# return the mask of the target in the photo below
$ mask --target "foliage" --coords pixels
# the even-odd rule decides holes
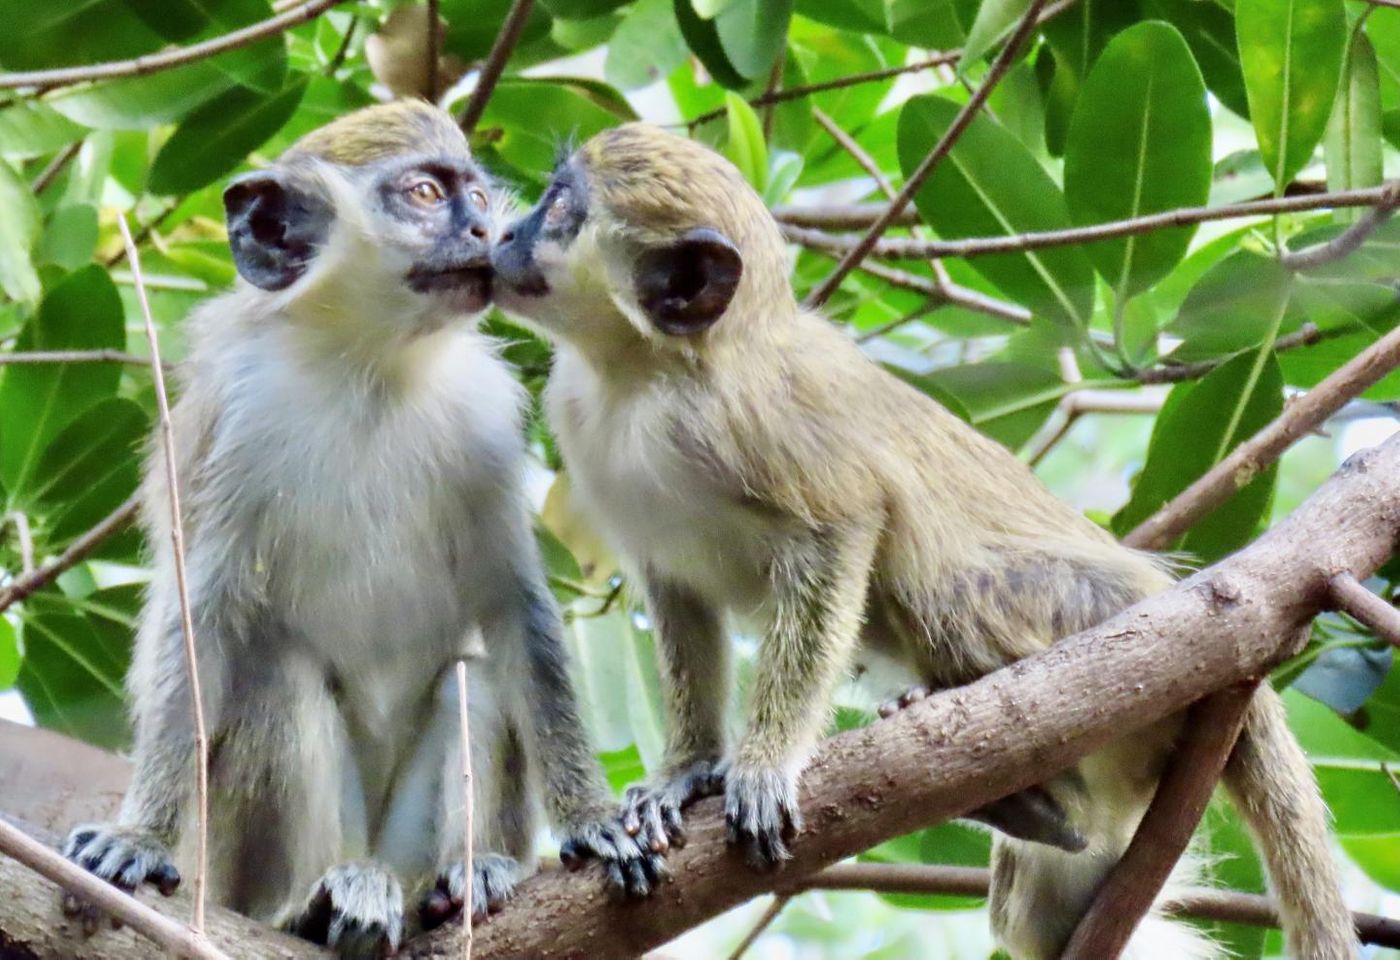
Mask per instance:
[[[929,297],[935,269],[921,260],[900,261],[903,281],[854,272],[825,308],[880,361],[997,439],[1037,461],[1047,481],[1123,535],[1282,410],[1287,391],[1311,387],[1399,323],[1400,227],[1384,226],[1352,257],[1299,273],[1284,269],[1276,254],[1333,236],[1357,214],[1322,209],[1242,222],[1185,224],[1098,241],[947,260],[940,268],[964,298]],[[1001,237],[1123,220],[1183,207],[1374,186],[1400,166],[1400,10],[1348,0],[1077,0],[1043,23],[982,111],[915,197],[921,238]],[[771,204],[818,208],[838,200],[884,201],[863,162],[898,186],[943,135],[1030,3],[1015,0],[541,0],[472,138],[477,156],[528,199],[536,194],[560,144],[634,117],[689,122],[692,135],[723,150]],[[129,268],[121,260],[116,216],[139,223],[151,298],[167,358],[178,361],[185,313],[234,280],[222,230],[221,185],[231,174],[266,161],[313,127],[402,86],[403,75],[365,54],[395,0],[358,0],[275,37],[168,70],[46,90],[19,89],[0,98],[0,351],[145,351]],[[131,495],[154,408],[150,369],[136,362],[0,364],[0,577],[56,555]],[[1314,760],[1346,855],[1371,882],[1364,896],[1400,890],[1400,795],[1387,771],[1400,750],[1400,676],[1383,644],[1340,615],[1320,619],[1308,649],[1278,670],[1294,726]],[[126,743],[120,692],[144,575],[140,538],[128,531],[0,617],[0,689],[15,686],[39,722],[107,746]],[[621,590],[613,558],[570,507],[562,472],[542,507],[540,527],[610,778],[619,787],[658,765],[662,741],[650,627]],[[21,71],[117,60],[216,37],[273,15],[271,0],[90,0],[72,5],[0,0],[0,69]],[[841,901],[839,923],[822,914],[838,895],[807,894],[770,932],[841,957],[922,957],[932,928],[951,956],[987,956],[986,936],[921,913],[974,908],[967,899],[911,896]],[[1267,470],[1173,544],[1187,563],[1211,562],[1252,539],[1336,464],[1337,443],[1311,443],[1279,468]],[[507,0],[441,0],[444,80],[486,56],[509,7]],[[948,824],[877,848],[870,858],[898,862],[985,864],[986,835]],[[1261,890],[1261,871],[1232,813],[1222,806],[1208,818],[1207,840],[1222,884]],[[1088,413],[1047,457],[1062,399],[1088,387],[1142,400],[1152,419]],[[549,363],[545,346],[493,315],[525,382],[537,392]],[[829,274],[831,255],[798,248],[792,276],[800,297]],[[1350,410],[1384,416],[1400,398],[1400,375],[1389,375]],[[1217,932],[1244,958],[1279,948],[1258,930],[1227,926]],[[741,931],[724,920],[687,938],[700,955],[733,945]],[[817,110],[858,141],[869,159],[854,157],[823,129]],[[892,70],[961,47],[961,61],[893,76]],[[767,90],[818,89],[771,105],[749,105]],[[560,468],[546,431],[532,426],[544,467]],[[448,108],[461,109],[470,85],[445,93]],[[839,724],[869,721],[854,707],[839,711]],[[424,43],[393,55],[422,60]],[[1389,598],[1391,577],[1369,584]]]

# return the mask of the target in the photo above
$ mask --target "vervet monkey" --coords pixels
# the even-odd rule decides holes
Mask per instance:
[[[546,332],[558,345],[546,406],[580,502],[641,576],[657,635],[669,718],[667,762],[660,778],[630,795],[629,824],[659,850],[677,837],[680,806],[713,788],[724,792],[730,840],[762,867],[784,860],[788,838],[801,827],[797,781],[827,717],[833,687],[858,656],[897,664],[919,691],[961,685],[1093,625],[1172,582],[1154,558],[1130,550],[1048,492],[1017,458],[866,358],[847,336],[794,300],[782,234],[762,202],[731,163],[699,144],[645,125],[629,124],[599,134],[561,164],[536,209],[508,228],[494,255],[497,303]],[[997,836],[993,852],[992,924],[1001,943],[1016,958],[1055,958],[1143,815],[1182,724],[1178,715],[1090,756],[1044,787],[1085,843],[1081,853]],[[1256,696],[1224,779],[1261,844],[1295,955],[1312,960],[1345,960],[1358,950],[1329,851],[1327,815],[1305,758],[1286,726],[1279,698],[1265,685]],[[762,631],[747,728],[732,755],[722,729],[728,688],[725,615],[749,616]],[[1139,929],[1126,955],[1177,959],[1220,955],[1196,929],[1153,915]]]
[[[425,926],[441,922],[462,904],[463,799],[454,663],[480,639],[469,690],[476,812],[473,905],[479,913],[500,908],[531,854],[537,782],[569,862],[600,857],[614,886],[645,894],[660,864],[623,830],[579,715],[557,612],[544,578],[523,490],[522,391],[492,344],[465,321],[485,308],[490,296],[489,248],[501,218],[501,202],[448,115],[421,102],[403,101],[350,113],[300,140],[273,166],[237,178],[225,192],[230,244],[243,283],[195,312],[174,423],[199,671],[210,742],[210,888],[213,901],[336,947],[342,957],[376,957],[397,947],[404,930],[403,889],[425,888],[421,909]],[[116,824],[77,827],[65,847],[69,858],[127,890],[149,881],[168,894],[180,880],[173,849],[191,821],[195,780],[192,713],[173,564],[162,450],[155,449],[144,483],[144,524],[156,557],[129,678],[135,733],[135,773]]]

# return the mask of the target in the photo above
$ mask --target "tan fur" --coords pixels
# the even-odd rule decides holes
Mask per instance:
[[[541,298],[497,292],[500,303],[546,331],[559,345],[547,406],[578,495],[602,530],[647,583],[661,635],[671,713],[669,776],[700,762],[721,733],[708,705],[725,699],[714,670],[686,669],[684,645],[698,643],[709,657],[721,628],[693,611],[720,611],[755,622],[763,633],[748,726],[732,760],[728,793],[776,775],[786,797],[826,719],[831,688],[857,655],[895,662],[918,682],[940,687],[964,683],[1086,628],[1172,582],[1156,558],[1129,550],[1049,493],[1017,458],[866,358],[843,333],[793,300],[782,236],[762,202],[730,164],[703,146],[644,125],[631,124],[597,135],[576,154],[589,191],[589,218],[568,248],[542,243],[536,256],[551,291]],[[1083,761],[1047,786],[1090,843],[1080,854],[999,838],[991,909],[998,936],[1014,956],[1028,960],[1055,957],[1103,875],[1121,854],[1148,803],[1181,721],[1175,717]],[[1302,755],[1278,717],[1276,696],[1262,691],[1228,776],[1265,851],[1294,947],[1307,960],[1344,960],[1357,952],[1328,848],[1325,810]],[[743,252],[743,279],[724,317],[700,334],[670,337],[650,325],[630,285],[638,251],[668,244],[695,227],[719,230]],[[1189,928],[1154,917],[1130,949],[1131,957],[1211,957],[1218,952]],[[701,628],[668,628],[687,607]]]

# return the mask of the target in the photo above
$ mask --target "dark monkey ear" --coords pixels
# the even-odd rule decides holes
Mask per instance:
[[[288,287],[306,271],[318,246],[324,242],[330,224],[330,211],[326,204],[288,185],[278,171],[256,171],[236,178],[223,193],[230,246],[237,270],[247,281],[264,290],[275,291]]]
[[[637,261],[633,278],[639,304],[656,327],[669,335],[684,335],[700,332],[715,323],[725,312],[738,287],[743,271],[743,261],[737,248],[723,233],[707,228],[691,229],[672,245],[646,250]]]

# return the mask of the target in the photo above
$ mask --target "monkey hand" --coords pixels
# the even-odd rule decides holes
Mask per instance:
[[[341,960],[380,960],[396,953],[403,931],[403,899],[399,879],[386,867],[371,860],[334,866],[317,882],[303,910],[287,924],[288,931],[305,939],[331,947]]]
[[[684,807],[697,800],[723,793],[727,763],[716,757],[698,760],[664,775],[652,783],[633,786],[626,791],[623,804],[622,822],[627,832],[653,853],[666,853],[670,847],[682,848],[686,841],[681,814]]]
[[[486,853],[473,855],[471,898],[471,920],[475,924],[500,911],[513,895],[520,878],[520,867],[515,859],[502,855]],[[419,907],[420,922],[423,930],[431,930],[460,914],[464,906],[466,890],[464,864],[459,860],[439,873],[434,886],[424,895]]]
[[[561,862],[570,870],[581,869],[589,859],[597,859],[603,864],[606,882],[610,895],[618,899],[647,897],[668,875],[663,857],[646,849],[626,831],[620,819],[616,818],[610,809],[606,808],[563,827],[564,838],[560,851]]]
[[[790,857],[786,844],[802,829],[802,820],[797,798],[797,778],[777,768],[750,766],[736,763],[727,773],[725,787],[725,812],[729,846],[740,848],[749,864],[758,870],[772,870]]]
[[[140,828],[101,824],[87,824],[76,827],[70,834],[62,850],[66,858],[122,890],[132,894],[141,883],[151,883],[166,897],[174,893],[181,879],[168,848],[154,833]],[[103,917],[100,909],[70,893],[65,893],[62,900],[63,911],[67,916],[80,918],[84,933],[94,933]],[[121,922],[112,917],[113,928],[119,927]]]

